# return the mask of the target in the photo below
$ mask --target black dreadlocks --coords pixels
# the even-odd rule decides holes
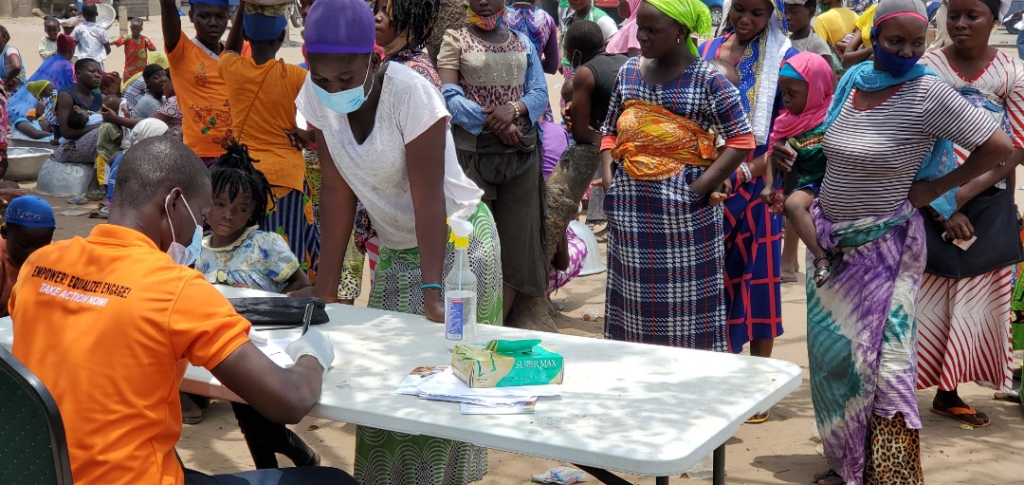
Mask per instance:
[[[374,14],[382,12],[389,18],[391,27],[398,33],[405,32],[409,48],[419,48],[432,34],[440,8],[440,0],[373,0],[373,7]]]
[[[226,147],[227,153],[221,156],[211,167],[211,174],[214,197],[227,190],[229,201],[234,201],[240,194],[250,197],[253,208],[253,212],[246,226],[261,225],[268,211],[268,201],[273,201],[273,194],[271,186],[265,176],[252,165],[259,160],[252,160],[249,155],[247,146],[243,144],[232,143]],[[273,209],[272,205],[269,210]]]

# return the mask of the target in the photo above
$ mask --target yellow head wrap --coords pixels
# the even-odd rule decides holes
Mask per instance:
[[[164,52],[160,51],[151,51],[147,53],[147,64],[155,64],[159,65],[165,69],[170,68],[169,60]]]
[[[700,36],[706,36],[710,34],[712,26],[711,15],[707,6],[699,0],[645,0],[650,4],[666,15],[688,28],[692,34],[696,34]],[[689,51],[694,55],[698,55],[697,49],[692,40],[692,35],[686,39]]]
[[[27,83],[26,86],[27,91],[33,95],[37,99],[39,99],[42,93],[49,84],[52,84],[48,81],[44,80],[40,80]]]

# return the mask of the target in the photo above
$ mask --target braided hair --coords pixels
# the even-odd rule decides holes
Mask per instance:
[[[440,7],[440,0],[375,0],[373,6],[374,13],[383,12],[390,20],[390,24],[395,32],[405,32],[410,48],[419,48],[431,35],[437,20]]]
[[[211,174],[214,197],[226,191],[230,201],[234,201],[239,195],[249,196],[254,210],[246,226],[257,226],[261,223],[272,206],[268,208],[268,202],[274,199],[271,185],[263,174],[252,165],[259,160],[252,160],[249,155],[247,146],[243,144],[233,143],[226,147],[227,152],[218,159],[211,167]]]

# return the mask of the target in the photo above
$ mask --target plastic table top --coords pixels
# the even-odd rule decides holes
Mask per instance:
[[[533,415],[491,416],[462,416],[459,405],[394,394],[393,389],[417,366],[448,364],[451,360],[444,347],[443,326],[414,315],[341,305],[328,305],[329,323],[318,327],[331,337],[337,354],[332,368],[325,376],[321,399],[311,416],[412,434],[433,436],[473,443],[484,447],[638,475],[677,477],[731,438],[750,415],[774,405],[801,385],[801,367],[786,361],[479,325],[477,339],[539,339],[565,357],[565,376],[561,400],[540,399]],[[229,400],[239,399],[204,369],[190,366],[180,387],[183,391]],[[0,320],[0,344],[10,347],[14,339],[10,318]],[[262,292],[225,288],[221,291],[230,297],[271,296]],[[297,337],[299,329],[266,331],[269,337]]]

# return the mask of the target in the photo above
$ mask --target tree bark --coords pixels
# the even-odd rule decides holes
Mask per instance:
[[[545,222],[546,236],[545,246],[547,262],[551,261],[570,221],[576,219],[580,201],[591,183],[600,164],[600,154],[596,146],[588,145],[573,145],[565,150],[552,174],[546,181],[546,218]],[[505,322],[507,326],[542,331],[559,332],[554,320],[566,317],[552,307],[548,296],[535,296],[519,294]]]

